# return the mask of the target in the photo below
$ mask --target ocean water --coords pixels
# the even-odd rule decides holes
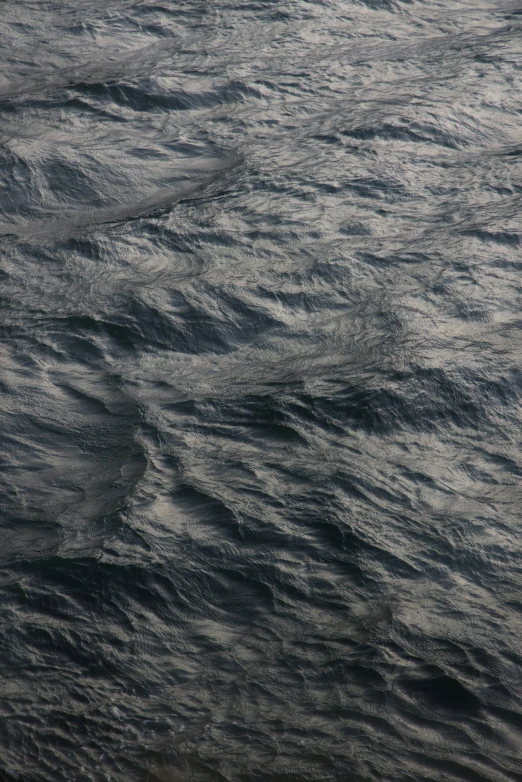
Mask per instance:
[[[17,0],[0,2],[0,384],[0,782],[515,782],[522,780],[522,314],[522,0]]]

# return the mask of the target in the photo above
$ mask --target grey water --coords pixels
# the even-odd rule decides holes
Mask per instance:
[[[0,782],[308,782],[514,782],[522,780],[522,255],[522,0],[3,0],[0,4],[0,459]]]

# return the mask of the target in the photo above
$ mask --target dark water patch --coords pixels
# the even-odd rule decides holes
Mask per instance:
[[[479,707],[479,700],[465,687],[457,680],[449,676],[433,665],[432,667],[416,672],[416,676],[405,679],[399,685],[410,699],[418,701],[430,710],[444,710],[454,714],[462,711],[467,712],[475,712]]]
[[[518,247],[520,242],[519,235],[514,233],[502,232],[474,231],[469,234],[484,242],[498,243],[498,244]]]

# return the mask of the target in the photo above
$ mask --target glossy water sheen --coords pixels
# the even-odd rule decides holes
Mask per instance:
[[[8,0],[0,3],[0,286],[1,292],[0,779],[45,782],[104,780],[174,782],[515,782],[522,779],[522,702],[521,417],[522,1],[496,0],[237,0],[140,2],[136,0]]]

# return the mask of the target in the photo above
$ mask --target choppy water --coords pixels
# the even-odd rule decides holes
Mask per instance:
[[[280,0],[141,2],[137,0],[9,0],[0,4],[0,228],[2,471],[0,478],[0,778],[48,782],[68,780],[271,782],[512,782],[522,779],[522,567],[520,536],[522,449],[521,211],[522,207],[522,3],[490,0]]]

